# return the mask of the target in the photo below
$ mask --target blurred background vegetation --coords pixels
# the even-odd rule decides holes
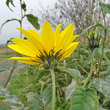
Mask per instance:
[[[33,27],[37,31],[41,32],[41,27],[44,21],[48,21],[52,24],[53,30],[55,29],[58,24],[63,24],[62,31],[68,24],[74,23],[75,27],[75,32],[81,36],[76,40],[80,40],[80,44],[76,51],[71,56],[71,57],[59,63],[60,66],[70,68],[75,72],[72,73],[68,70],[71,75],[67,74],[58,70],[56,72],[56,84],[57,92],[56,90],[57,97],[56,106],[56,110],[70,110],[70,97],[74,89],[76,83],[72,76],[77,75],[77,78],[81,79],[83,84],[84,77],[85,78],[89,72],[91,63],[91,52],[88,46],[88,42],[87,37],[90,32],[91,31],[95,30],[101,38],[100,43],[100,47],[95,49],[95,68],[93,76],[94,79],[92,85],[97,91],[99,98],[99,108],[96,110],[110,110],[110,82],[109,78],[110,72],[110,34],[109,36],[110,29],[109,24],[110,26],[109,12],[110,14],[110,4],[104,4],[110,2],[110,1],[103,0],[102,2],[99,0],[57,0],[54,5],[46,8],[41,4],[39,4],[41,8],[40,10],[32,10],[31,13],[28,13],[27,10],[26,0],[18,0],[20,7],[20,18],[10,18],[4,22],[1,26],[1,34],[3,29],[9,21],[12,23],[16,21],[19,25],[20,28],[24,27],[23,22],[25,21]],[[52,86],[51,81],[51,76],[47,70],[43,71],[44,70],[38,71],[38,66],[33,66],[20,63],[13,61],[9,61],[8,58],[12,56],[19,56],[19,54],[14,52],[6,46],[7,44],[11,43],[12,38],[8,39],[5,46],[0,46],[0,96],[5,96],[0,98],[0,105],[3,109],[0,108],[0,110],[51,110],[51,95],[52,91],[51,86]],[[6,0],[6,4],[13,13],[16,12],[13,7],[17,6],[14,4],[15,0]],[[97,69],[101,63],[99,77],[97,74],[99,70]],[[25,38],[20,32],[20,35],[15,37]],[[105,30],[106,28],[106,39],[105,36]],[[41,108],[36,108],[36,106]],[[0,35],[0,39],[2,39],[1,37]]]

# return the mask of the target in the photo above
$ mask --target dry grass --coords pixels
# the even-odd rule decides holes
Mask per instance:
[[[0,56],[3,55],[5,55],[14,54],[15,52],[6,46],[2,46],[1,48],[0,46]]]
[[[0,65],[4,64],[3,65],[5,64],[3,63],[8,63],[9,62],[8,58],[15,55],[15,52],[6,46],[2,46],[1,48],[0,46]]]

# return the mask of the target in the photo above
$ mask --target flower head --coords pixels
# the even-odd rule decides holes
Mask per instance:
[[[89,42],[88,43],[89,47],[91,50],[92,51],[96,48],[100,47],[99,46],[99,43],[100,39],[98,34],[94,31],[90,32],[87,38],[88,38]]]
[[[11,44],[7,46],[12,49],[21,54],[25,55],[27,57],[11,57],[10,59],[18,60],[20,62],[26,63],[32,65],[42,64],[45,69],[46,67],[46,69],[50,67],[52,60],[54,60],[54,65],[57,65],[57,61],[69,57],[77,47],[79,43],[80,42],[72,42],[80,35],[73,35],[74,30],[74,26],[75,25],[71,24],[67,27],[61,32],[60,33],[61,24],[58,25],[54,33],[51,26],[52,25],[48,22],[44,22],[42,29],[42,34],[40,35],[39,33],[32,29],[28,29],[28,31],[25,30],[21,28],[17,28],[24,34],[24,36],[28,39],[26,40],[19,38],[12,39],[12,42],[14,42],[14,44]]]

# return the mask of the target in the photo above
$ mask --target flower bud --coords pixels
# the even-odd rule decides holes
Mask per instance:
[[[95,31],[91,32],[90,32],[88,36],[89,37],[87,37],[89,42],[88,43],[89,47],[91,50],[92,51],[96,48],[100,47],[99,46],[99,43],[100,39],[98,35]]]

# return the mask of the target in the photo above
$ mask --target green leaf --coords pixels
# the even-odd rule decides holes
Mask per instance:
[[[104,78],[105,79],[97,78],[93,79],[92,84],[95,89],[99,92],[103,94],[105,98],[104,103],[104,104],[109,101],[110,101],[110,75]]]
[[[109,76],[110,74],[110,66],[108,66],[105,71],[101,71],[99,75],[99,76],[103,78]]]
[[[77,86],[76,87],[72,95],[71,100],[71,107],[72,109],[70,110],[98,110],[98,98],[95,90],[91,88],[87,88],[85,89],[81,87]]]
[[[21,7],[25,12],[26,10],[26,5],[24,1],[23,4],[22,3]]]
[[[7,110],[7,109],[5,109],[6,107],[4,109],[1,109],[2,106],[3,108],[6,104],[8,106],[12,109],[11,110],[17,110],[19,108],[25,107],[24,106],[20,101],[19,99],[15,97],[16,96],[9,93],[11,92],[7,91],[8,90],[2,87],[0,87],[0,97],[2,97],[3,101],[1,101],[5,104],[1,104],[0,102],[0,109],[1,110]],[[3,100],[3,97],[6,97],[6,99],[4,98]],[[9,110],[10,110],[9,108],[8,110]],[[3,105],[4,105],[4,106],[3,106]]]
[[[40,26],[38,22],[38,18],[34,16],[31,14],[26,14],[28,15],[24,15],[26,16],[28,21],[35,27],[33,28],[40,29]]]
[[[104,28],[105,27],[101,24],[95,24],[93,25],[88,27],[81,32],[80,36],[82,36],[90,29],[96,27],[100,27]]]
[[[31,110],[50,110],[48,109],[52,110],[50,109],[50,105],[52,100],[52,87],[50,86],[48,87],[43,91],[41,95],[40,95],[36,93],[31,93],[33,92],[29,93],[28,93],[27,97],[28,99],[28,103]]]
[[[47,106],[50,104],[51,104],[52,100],[52,86],[47,87],[42,93],[41,96],[42,96],[42,100],[44,105]]]
[[[0,31],[1,31],[4,25],[9,22],[12,21],[18,21],[20,24],[20,20],[18,19],[13,18],[11,19],[6,20],[2,25],[1,24]]]
[[[0,101],[6,99],[6,97],[4,96],[0,96]]]
[[[70,99],[71,96],[75,88],[76,82],[74,79],[72,79],[71,84],[70,84],[67,86],[65,94],[66,100]]]
[[[69,74],[69,75],[79,83],[81,83],[81,80],[83,80],[83,77],[78,70],[74,69],[66,68],[62,67],[59,67],[58,70]]]
[[[28,99],[28,103],[31,110],[43,110],[43,106],[41,98],[39,94],[35,93],[28,93],[27,97]]]
[[[99,4],[103,12],[108,13],[110,13],[110,4],[105,4],[100,0]]]
[[[12,6],[13,5],[15,8],[15,5],[13,3],[13,0],[6,0],[6,4],[11,11],[13,11],[9,6],[10,2]]]

